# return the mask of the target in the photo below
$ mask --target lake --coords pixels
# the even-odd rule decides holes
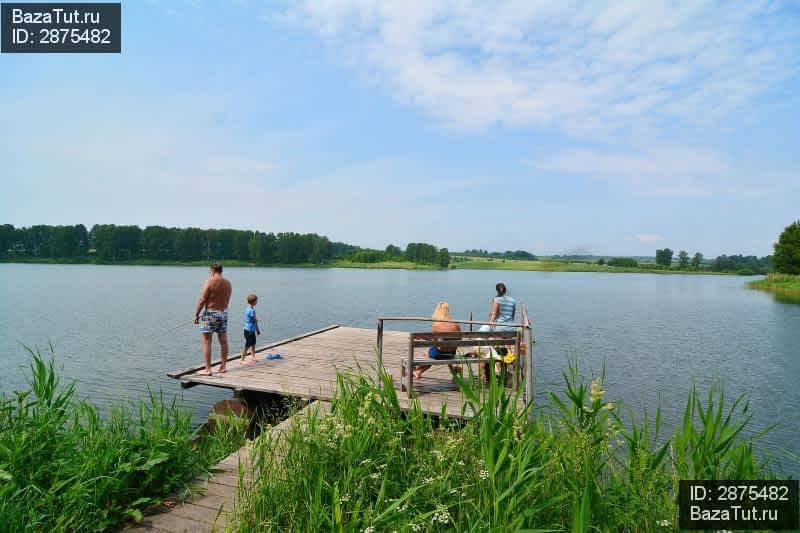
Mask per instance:
[[[374,328],[376,316],[428,316],[438,300],[447,299],[456,318],[467,318],[471,310],[478,321],[487,318],[496,281],[507,282],[509,294],[526,303],[534,323],[537,395],[559,387],[570,356],[578,360],[584,373],[605,367],[607,395],[639,413],[645,404],[653,409],[660,399],[667,425],[679,420],[692,382],[704,391],[714,381],[722,383],[728,396],[748,393],[756,430],[777,422],[780,426],[765,437],[763,444],[796,476],[800,468],[780,459],[782,449],[799,455],[800,396],[800,306],[778,302],[768,293],[746,289],[744,277],[635,274],[522,272],[259,268],[224,269],[234,288],[230,313],[231,349],[235,354],[243,346],[240,335],[247,292],[259,294],[258,310],[263,332],[258,345],[333,324]],[[5,355],[0,360],[0,392],[25,387],[25,368],[29,359],[22,344],[48,349],[51,342],[65,378],[78,380],[78,391],[103,409],[122,399],[145,397],[149,388],[177,396],[195,410],[195,421],[202,422],[213,404],[231,393],[202,386],[181,392],[178,382],[165,377],[165,372],[202,362],[197,327],[190,323],[200,287],[207,276],[207,268],[172,267],[0,264],[0,347]]]

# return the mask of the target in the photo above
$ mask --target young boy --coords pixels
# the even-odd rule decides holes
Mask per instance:
[[[241,357],[241,364],[248,364],[256,361],[256,353],[255,349],[256,341],[256,336],[261,334],[256,315],[255,309],[258,299],[256,295],[251,293],[247,297],[247,301],[249,305],[244,314],[244,331],[245,345]],[[248,362],[247,357],[248,348],[251,351],[252,359]]]

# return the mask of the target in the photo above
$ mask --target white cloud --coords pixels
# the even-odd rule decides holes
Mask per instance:
[[[646,243],[658,242],[663,240],[662,236],[658,234],[636,234],[635,237],[639,242]]]
[[[730,174],[732,169],[730,164],[714,152],[690,147],[669,146],[653,148],[641,151],[612,152],[589,149],[569,149],[555,155],[528,161],[533,166],[545,170],[575,175],[582,175],[624,186],[639,194],[662,196],[703,196],[711,194],[720,178]]]
[[[491,125],[555,127],[572,134],[605,133],[673,121],[711,121],[737,108],[798,72],[798,15],[775,2],[646,2],[588,3],[511,0],[500,2],[384,2],[369,0],[332,0],[325,2],[308,1],[283,13],[280,19],[311,29],[342,53],[354,70],[376,80],[400,101],[417,106],[450,127],[480,129]]]
[[[724,195],[751,198],[761,198],[771,194],[796,190],[798,172],[790,170],[777,170],[766,167],[753,168],[740,164],[736,164],[713,150],[688,146],[662,144],[644,148],[628,148],[625,152],[618,149],[567,149],[552,155],[545,155],[524,161],[537,169],[569,175],[586,177],[622,187],[640,196],[679,197],[699,197],[715,195]]]

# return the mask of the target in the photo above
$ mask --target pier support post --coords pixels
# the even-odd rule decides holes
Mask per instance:
[[[525,397],[526,407],[529,407],[529,419],[533,420],[534,383],[533,379],[534,373],[534,361],[533,348],[534,340],[532,334],[532,327],[531,322],[528,316],[526,307],[523,304],[522,311],[522,318],[524,341],[527,349],[525,365]]]
[[[414,359],[414,348],[413,337],[409,334],[409,348],[408,365],[406,379],[406,385],[407,393],[409,398],[413,397],[413,381]]]
[[[377,355],[378,387],[381,388],[382,384],[381,374],[383,370],[383,364],[382,360],[383,350],[383,333],[384,323],[382,319],[377,319]]]

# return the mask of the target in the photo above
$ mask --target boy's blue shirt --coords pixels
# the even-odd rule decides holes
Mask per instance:
[[[256,312],[253,307],[249,306],[246,310],[244,314],[244,330],[250,332],[256,332],[256,321],[254,320],[256,316]]]

